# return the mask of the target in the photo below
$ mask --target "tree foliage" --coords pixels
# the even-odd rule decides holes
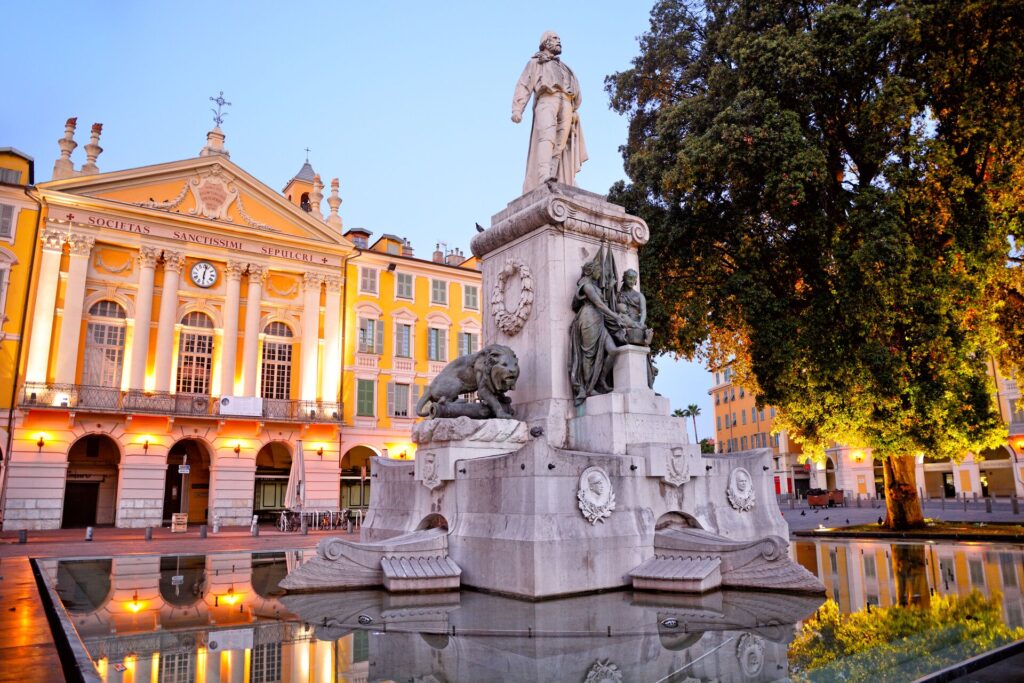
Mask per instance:
[[[629,117],[629,139],[622,149],[630,182],[613,186],[611,197],[648,221],[653,236],[640,255],[647,293],[649,317],[659,349],[720,363],[734,357],[738,380],[780,411],[776,424],[818,458],[832,441],[872,449],[880,459],[906,457],[922,452],[956,459],[999,443],[1006,433],[993,403],[986,365],[992,354],[1009,351],[1024,358],[1024,344],[1015,350],[1000,341],[1000,331],[1024,328],[1024,295],[1018,308],[1005,306],[1005,290],[1024,294],[1024,282],[1007,276],[1008,236],[1017,236],[1022,205],[1022,3],[843,1],[816,2],[709,0],[700,5],[664,0],[656,3],[632,67],[605,80],[615,110]]]
[[[926,607],[898,606],[862,610],[843,615],[836,602],[828,599],[813,617],[804,622],[801,630],[789,647],[790,674],[793,681],[897,681],[912,680],[1024,637],[1024,629],[1006,626],[1001,616],[998,598],[986,599],[976,591],[966,596],[935,596]]]

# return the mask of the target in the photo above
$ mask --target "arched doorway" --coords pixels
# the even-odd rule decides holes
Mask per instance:
[[[168,452],[163,511],[163,521],[169,522],[173,513],[181,512],[188,513],[188,522],[193,523],[203,523],[207,521],[209,497],[210,471],[210,455],[206,445],[196,439],[188,438],[176,442]]]
[[[1007,497],[1015,495],[1016,491],[1012,470],[1012,464],[1008,450],[1002,447],[985,450],[981,453],[978,464],[983,496]]]
[[[351,509],[366,509],[369,505],[370,494],[369,471],[369,459],[379,454],[368,446],[359,445],[348,450],[340,461],[341,472],[340,507]]]
[[[116,518],[119,467],[121,457],[118,445],[112,438],[103,434],[91,434],[81,438],[72,445],[69,451],[63,506],[62,528],[71,528],[100,525],[113,525]]]
[[[827,458],[825,465],[825,481],[827,490],[831,491],[836,489],[836,480],[835,465],[831,458]]]
[[[254,490],[254,501],[253,514],[258,516],[261,521],[276,522],[280,513],[285,507],[284,502],[292,459],[291,451],[287,444],[280,442],[271,442],[264,445],[257,454]]]

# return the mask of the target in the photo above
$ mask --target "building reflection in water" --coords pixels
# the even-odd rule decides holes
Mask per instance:
[[[1024,626],[1024,549],[1020,546],[973,543],[892,543],[880,540],[794,541],[792,551],[801,564],[817,575],[826,587],[827,596],[837,602],[842,612],[849,613],[871,606],[913,605],[928,606],[931,594],[967,596],[975,589],[986,597],[1000,596],[1003,619],[1011,627]]]
[[[422,679],[453,680],[656,680],[675,672],[669,679],[766,681],[785,677],[788,667],[787,651],[797,625],[819,607],[822,598],[781,594],[723,591],[700,596],[620,592],[533,603],[473,592],[401,596],[378,591],[285,595],[277,583],[304,558],[300,552],[41,561],[46,578],[57,590],[74,625],[104,680],[128,683],[171,682],[374,681]],[[988,597],[999,593],[1006,623],[1016,627],[1024,622],[1022,551],[1019,547],[975,544],[895,544],[873,540],[793,543],[792,555],[819,577],[843,612],[898,604],[927,605],[932,592],[965,596],[975,589]]]

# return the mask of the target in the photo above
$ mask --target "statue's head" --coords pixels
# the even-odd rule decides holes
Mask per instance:
[[[601,274],[601,264],[595,260],[584,263],[582,271],[585,276],[594,279],[598,279]]]
[[[543,50],[555,55],[561,54],[562,49],[560,39],[557,33],[553,31],[545,31],[540,38],[539,49]]]
[[[624,286],[628,288],[632,288],[636,285],[638,278],[638,274],[636,270],[632,269],[627,269],[623,274],[622,281]]]

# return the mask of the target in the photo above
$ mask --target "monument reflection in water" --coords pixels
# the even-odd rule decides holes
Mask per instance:
[[[104,681],[375,681],[398,680],[496,681],[571,680],[582,681],[683,680],[764,681],[786,678],[791,664],[786,652],[800,622],[818,608],[821,598],[775,593],[720,591],[699,596],[654,594],[624,591],[541,602],[525,602],[469,591],[414,595],[390,595],[378,590],[284,596],[277,583],[313,551],[304,552],[168,557],[124,557],[109,559],[40,562],[45,578],[55,588]],[[843,613],[899,603],[901,592],[917,605],[929,594],[966,595],[973,590],[999,597],[1004,621],[1012,626],[1024,625],[1024,551],[1018,546],[943,543],[918,545],[870,541],[794,542],[792,556],[823,581]],[[895,555],[908,550],[922,562],[893,563]]]

